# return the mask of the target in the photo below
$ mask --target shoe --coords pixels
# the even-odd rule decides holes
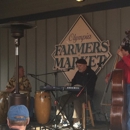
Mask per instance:
[[[61,119],[59,125],[58,123],[58,127],[60,127],[60,128],[69,126],[70,124],[68,120],[65,120]]]
[[[77,122],[73,124],[73,127],[76,129],[81,129],[81,125],[80,122]]]

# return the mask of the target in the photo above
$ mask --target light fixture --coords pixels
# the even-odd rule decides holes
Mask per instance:
[[[75,0],[78,2],[83,2],[85,0]]]

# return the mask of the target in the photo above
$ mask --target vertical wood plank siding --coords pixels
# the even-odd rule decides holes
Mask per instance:
[[[29,29],[24,31],[24,37],[20,39],[19,53],[19,57],[20,65],[23,65],[25,69],[25,74],[30,73],[37,75],[40,74],[45,74],[45,75],[35,77],[41,80],[40,81],[28,75],[28,77],[32,85],[32,91],[31,95],[34,96],[36,91],[40,89],[38,88],[46,82],[53,86],[57,85],[61,86],[66,85],[67,81],[65,77],[62,73],[58,74],[58,84],[56,84],[55,79],[55,74],[47,74],[52,72],[53,63],[53,59],[51,56],[52,52],[54,51],[55,45],[59,44],[64,37],[68,31],[80,14],[78,15],[74,15],[54,18],[30,22],[38,27],[37,28]],[[116,56],[116,51],[122,40],[125,36],[125,30],[130,29],[130,16],[129,18],[130,7],[126,7],[128,8],[115,9],[90,13],[86,13],[82,14],[84,17],[101,40],[110,40],[110,50],[113,56],[101,71],[98,75],[98,79],[96,84],[96,88],[94,98],[94,104],[96,107],[96,109],[101,109],[100,102],[105,89],[106,85],[105,81],[104,81],[106,74],[110,72],[114,63],[114,60]],[[15,50],[14,39],[11,35],[10,30],[5,28],[0,28],[0,91],[4,91],[7,82],[12,76],[14,71],[15,63]],[[110,100],[110,87],[109,89],[109,93],[107,96],[106,102]],[[61,91],[60,94],[64,94]]]

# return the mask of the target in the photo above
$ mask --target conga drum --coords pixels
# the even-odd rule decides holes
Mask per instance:
[[[7,116],[8,108],[8,99],[9,93],[7,92],[2,91],[4,92],[2,92],[1,90],[0,95],[0,124],[2,124],[6,123]]]
[[[26,96],[26,106],[29,110],[30,106],[30,92],[28,91],[21,91],[20,89],[19,93],[21,94],[25,94]]]
[[[42,124],[46,124],[49,120],[51,109],[51,97],[49,92],[40,91],[36,91],[35,96],[35,112],[36,118],[38,123]]]

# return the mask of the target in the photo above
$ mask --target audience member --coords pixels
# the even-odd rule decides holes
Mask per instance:
[[[7,114],[7,124],[10,130],[26,130],[26,126],[28,125],[30,120],[29,116],[29,112],[26,106],[22,105],[14,105],[10,107]]]

